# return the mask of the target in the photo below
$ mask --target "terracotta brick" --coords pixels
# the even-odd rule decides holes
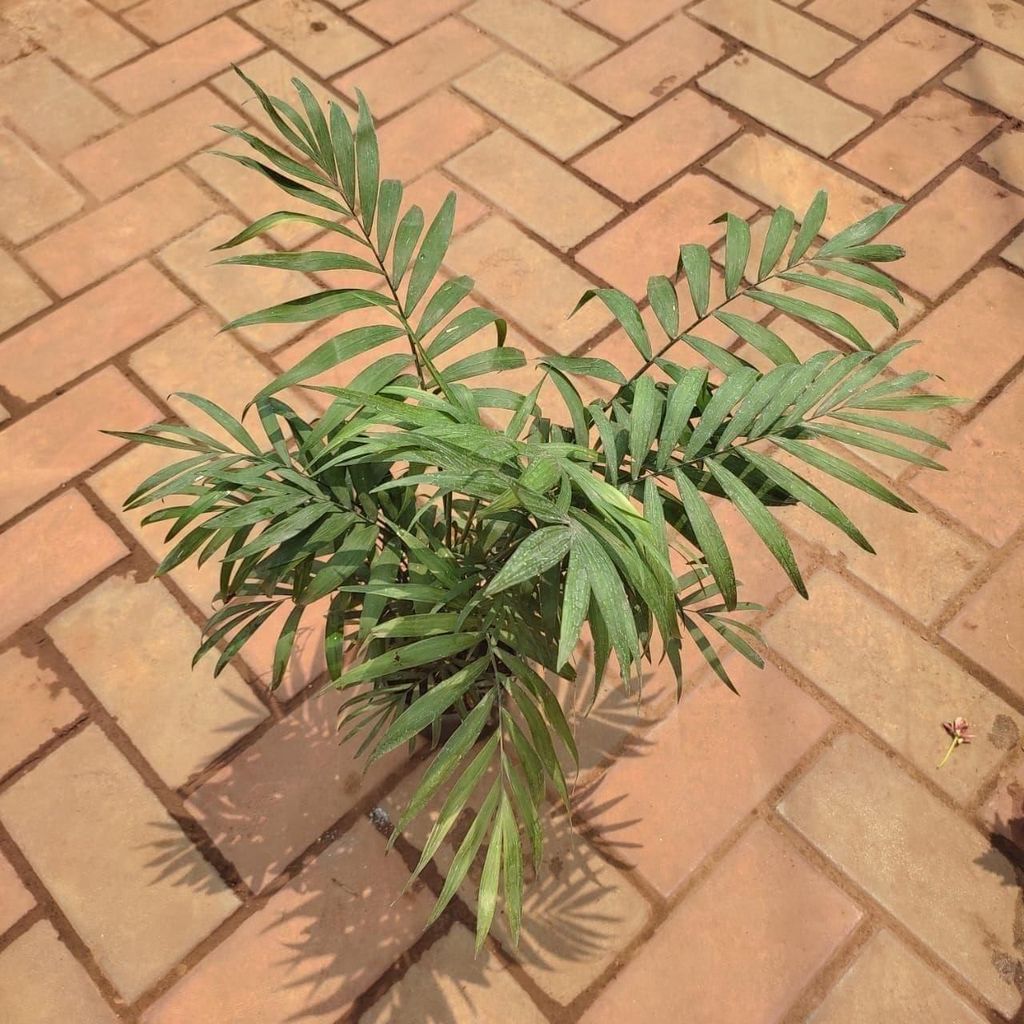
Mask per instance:
[[[129,764],[97,727],[91,725],[53,751],[43,762],[0,795],[0,818],[82,939],[87,943],[102,970],[128,1002],[133,1001],[238,907],[238,901],[194,847]],[[68,848],[80,851],[79,857],[66,857]]]
[[[913,0],[868,0],[855,4],[844,3],[843,0],[815,0],[805,7],[808,13],[858,38],[865,39],[873,35],[902,14],[913,5]],[[889,67],[886,76],[878,77],[888,77]]]
[[[7,1024],[41,1024],[45,1021],[73,1020],[78,1024],[117,1024],[117,1017],[108,1006],[88,975],[60,940],[49,921],[39,921],[0,954],[0,1004],[4,1007]]]
[[[826,79],[826,85],[837,94],[882,113],[888,112],[895,104],[931,79],[950,63],[970,48],[970,40],[911,13],[860,50]],[[840,2],[836,12],[849,12],[856,17],[868,7],[864,4],[852,5]],[[877,73],[880,67],[887,69],[885,75]]]
[[[60,157],[91,139],[112,129],[119,122],[113,112],[93,94],[41,53],[32,55],[0,69],[0,110],[22,136],[32,140],[41,150]]]
[[[35,906],[35,900],[22,883],[14,869],[6,858],[0,853],[0,936]],[[6,1005],[2,983],[0,981],[0,1005]],[[3,973],[2,959],[0,959],[0,978]]]
[[[129,553],[112,531],[98,519],[79,492],[71,491],[57,497],[0,536],[0,554],[5,565],[18,567],[12,586],[0,591],[0,638],[4,638],[86,583],[96,575]],[[66,533],[75,537],[76,543],[72,550],[58,549],[53,544],[53,538]]]
[[[0,343],[0,378],[11,393],[28,402],[39,398],[135,344],[189,309],[192,302],[148,263],[143,262],[115,275]]]
[[[635,201],[680,172],[736,132],[739,126],[730,114],[692,90],[687,89],[674,96],[577,160],[574,166],[593,180],[628,201]]]
[[[610,314],[593,302],[570,319],[566,319],[590,283],[508,222],[495,215],[477,225],[452,243],[445,262],[452,271],[474,277],[479,294],[509,315],[539,340],[556,351],[569,354],[610,322]]]
[[[635,116],[654,104],[661,97],[682,85],[720,57],[724,53],[721,39],[684,15],[680,14],[644,37],[621,50],[577,79],[578,87],[619,113]]]
[[[26,261],[61,296],[67,296],[131,262],[196,224],[215,210],[212,201],[178,170],[174,169],[114,202],[92,211],[64,228],[23,250]]]
[[[1020,57],[1024,57],[1024,11],[1016,5],[993,4],[987,0],[926,0],[920,10],[958,29]]]
[[[619,208],[585,184],[561,166],[503,128],[500,128],[447,162],[446,169],[481,194],[492,204],[506,211],[535,233],[565,251],[596,231],[619,213]]]
[[[561,159],[566,159],[605,135],[619,124],[615,119],[557,81],[545,75],[513,54],[502,53],[456,81],[456,87],[489,112]]]
[[[1010,245],[1001,252],[1001,257],[1020,269],[1024,271],[1024,235],[1018,235]]]
[[[408,182],[419,177],[480,137],[487,131],[487,123],[484,117],[463,99],[447,91],[440,91],[427,97],[387,122],[378,132],[383,166],[387,175]]]
[[[857,924],[862,914],[832,882],[818,873],[770,828],[758,821],[715,868],[711,875],[672,912],[668,919],[583,1016],[580,1024],[606,1024],[626,1020],[668,1020],[685,1005],[687,1024],[766,1024],[776,1021]]]
[[[937,297],[977,264],[981,257],[1024,219],[1024,198],[1009,192],[966,167],[959,167],[932,192],[904,214],[878,237],[878,242],[902,245],[907,251],[907,256],[892,268],[892,275],[931,298]],[[935,224],[941,224],[944,237],[958,239],[955,246],[933,244]]]
[[[891,1024],[916,1024],[920,1021],[942,1021],[951,1024],[983,1024],[983,1019],[950,989],[948,985],[889,931],[883,929],[870,940],[809,1020],[807,1024],[862,1024],[867,1021],[885,1021]]]
[[[982,160],[994,169],[1002,179],[1020,190],[1024,190],[1024,131],[1006,131],[998,137],[978,154]]]
[[[580,811],[612,856],[632,866],[666,898],[671,897],[824,733],[831,721],[825,710],[770,667],[765,677],[732,657],[728,668],[743,696],[737,697],[716,678],[705,678],[659,726],[642,738],[642,749],[616,760]],[[685,785],[676,787],[670,781],[684,761],[687,766]]]
[[[0,522],[5,521],[121,447],[124,441],[98,432],[106,428],[129,430],[141,428],[159,418],[159,411],[113,367],[108,367],[5,429],[0,436],[2,467],[0,473]]]
[[[403,895],[407,872],[398,856],[384,857],[384,842],[367,820],[361,820],[245,922],[142,1015],[143,1024],[184,1024],[214,1018],[221,1024],[273,1024],[302,1017],[309,1024],[330,1024],[346,1013],[354,999],[418,938],[432,902],[429,894],[419,883]],[[239,977],[249,979],[240,989]]]
[[[229,19],[221,17],[109,74],[97,82],[98,87],[123,109],[132,113],[139,113],[198,84],[227,65],[240,62],[262,48],[264,43]]]
[[[0,233],[15,244],[20,244],[67,219],[84,205],[83,197],[13,134],[0,128]]]
[[[437,170],[432,170],[421,176],[405,188],[404,203],[419,205],[424,211],[427,218],[435,211],[439,210],[449,192],[454,191],[457,196],[457,203],[453,234],[458,234],[466,230],[481,219],[488,211],[487,207],[469,192],[462,189],[451,178]]]
[[[90,478],[89,486],[118,518],[142,548],[157,562],[166,554],[168,549],[163,540],[164,532],[157,526],[141,527],[141,521],[151,507],[126,512],[121,507],[124,500],[138,484],[152,473],[174,461],[178,454],[172,450],[138,445]],[[314,604],[306,614],[298,632],[294,651],[277,694],[284,699],[291,698],[325,670],[322,644],[324,617]],[[199,567],[191,560],[173,569],[168,575],[203,615],[212,614],[214,598],[219,589],[219,563],[213,559]],[[267,686],[271,680],[274,646],[288,608],[284,604],[247,643],[238,657],[248,668],[256,680]]]
[[[134,27],[159,43],[164,43],[184,33],[201,25],[210,19],[242,5],[247,0],[174,0],[170,4],[164,0],[145,0],[124,13],[124,19]]]
[[[979,815],[984,828],[990,830],[990,838],[994,845],[1006,852],[1010,843],[1024,851],[1024,766],[1019,757],[1006,764],[998,776],[994,790],[980,810]]]
[[[1024,66],[1019,62],[983,47],[959,68],[945,79],[946,84],[967,95],[986,103],[1015,118],[1024,118]]]
[[[485,60],[495,49],[495,44],[484,34],[453,18],[447,18],[367,62],[357,70],[333,81],[336,86],[352,96],[356,87],[364,92],[376,118],[385,118]]]
[[[0,332],[4,332],[49,305],[50,301],[46,294],[18,264],[4,252],[0,252],[0,291],[4,296],[4,301],[0,306]]]
[[[678,9],[680,5],[679,0],[650,0],[642,4],[625,4],[617,0],[586,0],[575,8],[576,14],[609,33],[625,40],[632,39]]]
[[[168,786],[178,787],[257,725],[268,715],[231,664],[215,680],[213,672],[217,651],[192,668],[191,659],[201,640],[199,631],[159,580],[140,584],[130,577],[116,576],[107,579],[48,623],[46,632]]]
[[[744,192],[760,200],[770,207],[786,205],[801,217],[819,188],[829,192],[829,214],[821,232],[828,237],[884,205],[885,201],[880,194],[858,183],[822,162],[769,135],[757,135],[746,133],[709,161],[706,167]]]
[[[790,601],[768,619],[764,631],[767,643],[960,803],[967,803],[1007,754],[1022,723],[1019,716],[948,657],[830,571],[815,578],[813,600],[809,603]],[[940,723],[960,715],[967,717],[979,735],[974,743],[960,750],[955,771],[935,770],[949,741]],[[841,631],[833,627],[837,622],[845,623]]]
[[[750,53],[742,51],[699,78],[699,85],[707,93],[741,110],[763,124],[776,130],[826,157],[872,124],[872,118],[801,79]]]
[[[349,9],[352,18],[389,42],[395,43],[425,28],[432,23],[466,6],[469,0],[420,0],[415,4],[410,4],[405,0],[367,0]]]
[[[943,636],[1002,681],[1015,692],[1024,695],[1024,656],[1012,640],[1019,623],[1019,612],[1024,603],[1024,573],[1024,554],[1019,547],[965,604],[958,614],[943,630]]]
[[[611,41],[540,0],[517,0],[513,4],[501,0],[477,0],[463,12],[466,18],[510,47],[524,53],[558,77],[569,77],[596,63],[614,50],[615,46]]]
[[[755,211],[754,205],[718,182],[702,174],[687,174],[583,248],[577,255],[577,261],[593,273],[638,299],[645,294],[648,277],[653,274],[672,274],[678,259],[679,246],[684,243],[711,243],[722,237],[723,225],[709,223],[720,214],[728,210],[745,219]]]
[[[310,68],[316,74],[323,77],[340,72],[376,53],[381,46],[369,36],[343,19],[329,6],[314,0],[260,0],[239,12],[242,20],[270,39],[275,44]]]
[[[234,112],[208,89],[201,88],[183,96],[68,156],[64,161],[65,167],[100,199],[107,199],[149,178],[220,137],[220,133],[212,127],[215,123],[230,123],[236,119]]]
[[[943,90],[935,90],[917,99],[839,158],[840,163],[903,198],[910,198],[999,124],[999,119],[983,112],[972,105]]]
[[[473,935],[465,928],[458,924],[445,937],[436,942],[397,983],[391,987],[360,1020],[362,1024],[401,1024],[408,1020],[445,1020],[453,1024],[471,1024],[483,1020],[501,1020],[513,1015],[517,1024],[546,1024],[547,1019],[536,1007],[497,957],[486,951],[479,956],[475,956]]]
[[[141,40],[110,17],[85,0],[62,0],[57,5],[46,0],[14,0],[4,6],[4,18],[77,73],[87,78],[93,78],[141,53],[146,48]]]
[[[1015,942],[1016,888],[1014,866],[979,832],[860,737],[844,734],[780,803],[780,812],[838,867],[1006,1016],[1016,1013],[1022,998],[1012,982],[1012,970],[1019,957]],[[956,756],[960,758],[970,747],[961,747]]]
[[[1024,378],[1018,378],[957,435],[953,451],[945,455],[943,461],[950,472],[944,474],[922,473],[914,477],[912,485],[915,490],[952,515],[974,532],[995,545],[1003,545],[1015,531],[1021,519],[1020,510],[1024,505],[1024,479],[1017,471],[1021,456],[1018,427],[1024,414]],[[992,502],[992,494],[999,494],[999,501]]]
[[[0,654],[0,677],[4,684],[6,696],[10,701],[17,700],[19,712],[17,716],[5,716],[0,723],[0,775],[6,774],[30,757],[37,749],[75,721],[82,713],[82,708],[78,701],[66,688],[55,673],[14,647]]]
[[[851,49],[852,44],[835,33],[772,0],[701,0],[689,13],[767,55],[775,58],[801,74],[809,76],[819,73]]]

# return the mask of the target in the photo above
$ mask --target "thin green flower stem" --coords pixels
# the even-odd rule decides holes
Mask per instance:
[[[954,750],[960,743],[959,738],[954,736],[942,759],[937,766],[937,768],[942,768],[948,760]]]

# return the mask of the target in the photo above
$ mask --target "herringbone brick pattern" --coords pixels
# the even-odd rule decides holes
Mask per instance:
[[[0,687],[0,1019],[7,1024],[388,1024],[484,1022],[754,1024],[977,1024],[1023,1020],[1024,724],[1024,383],[1020,321],[1024,292],[1024,4],[1007,0],[0,0]],[[217,574],[188,565],[152,581],[161,538],[119,503],[162,458],[98,432],[191,413],[168,394],[197,390],[234,409],[317,342],[294,325],[216,335],[221,322],[292,294],[273,272],[210,267],[209,247],[280,204],[272,188],[209,156],[215,121],[265,127],[228,68],[235,61],[278,94],[295,73],[350,105],[359,86],[377,111],[386,168],[426,205],[458,187],[461,213],[446,270],[475,277],[478,300],[506,314],[529,354],[593,352],[628,366],[630,347],[596,304],[565,320],[582,290],[607,282],[641,298],[648,274],[672,269],[680,241],[720,241],[713,217],[728,207],[763,232],[766,210],[781,203],[801,211],[819,186],[831,191],[833,228],[895,199],[910,205],[886,234],[911,252],[893,271],[907,289],[903,335],[924,339],[902,367],[936,369],[969,403],[938,419],[949,473],[921,475],[877,456],[876,466],[921,512],[910,518],[852,492],[838,496],[880,552],[870,559],[798,512],[786,520],[810,575],[811,604],[796,599],[738,522],[740,569],[763,614],[770,668],[737,671],[742,699],[700,675],[677,707],[656,676],[639,707],[610,691],[580,729],[584,752],[577,823],[557,822],[546,865],[528,898],[529,929],[517,953],[499,936],[474,960],[468,936],[473,895],[423,933],[437,874],[401,895],[416,830],[388,857],[380,830],[422,767],[397,756],[363,770],[333,735],[333,702],[314,698],[323,669],[316,630],[304,638],[281,691],[266,691],[273,647],[257,639],[218,681],[188,667]],[[977,735],[940,773],[944,719],[965,715]],[[841,341],[789,323],[785,336],[802,355]],[[270,245],[309,245],[313,231],[280,228]],[[875,345],[891,345],[893,332],[854,314]]]

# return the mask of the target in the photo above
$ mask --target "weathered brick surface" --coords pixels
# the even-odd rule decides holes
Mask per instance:
[[[646,1022],[860,1024],[1012,1020],[1020,1002],[1019,864],[1024,849],[1022,724],[1022,358],[1018,313],[1024,299],[1024,6],[983,0],[132,0],[7,0],[0,10],[0,573],[0,892],[0,1020],[14,1024],[371,1021]],[[166,551],[161,528],[120,507],[130,489],[177,454],[100,434],[168,416],[209,427],[174,391],[205,393],[236,414],[267,381],[338,331],[379,320],[373,311],[330,322],[216,332],[226,319],[321,287],[375,286],[356,272],[308,276],[216,265],[212,245],[293,199],[209,150],[245,151],[209,127],[215,121],[273,131],[230,62],[294,104],[293,76],[351,112],[362,88],[377,117],[383,167],[430,216],[453,186],[462,195],[444,274],[476,277],[471,303],[496,307],[532,364],[499,383],[528,390],[545,351],[601,355],[632,374],[643,358],[599,302],[568,318],[583,290],[604,282],[635,295],[652,340],[663,336],[644,296],[649,273],[672,273],[681,241],[712,245],[712,303],[724,300],[722,227],[708,222],[728,208],[752,224],[751,282],[773,206],[803,212],[819,187],[831,193],[825,237],[897,198],[909,206],[880,239],[906,245],[911,256],[886,268],[907,288],[900,331],[845,298],[829,300],[875,347],[919,337],[892,372],[936,371],[920,389],[965,396],[957,410],[909,417],[951,444],[942,475],[860,448],[855,453],[923,511],[913,517],[799,466],[850,514],[879,552],[870,556],[807,510],[778,510],[811,589],[805,606],[742,514],[714,500],[747,599],[762,601],[768,671],[729,661],[742,695],[729,694],[688,647],[682,705],[667,664],[652,667],[639,700],[609,679],[588,718],[593,671],[583,653],[576,685],[561,685],[582,748],[575,833],[557,817],[537,878],[527,889],[523,942],[513,950],[504,923],[477,960],[468,933],[481,864],[461,888],[453,919],[419,940],[433,895],[420,885],[401,898],[406,866],[363,819],[373,795],[392,818],[423,768],[401,775],[402,756],[364,768],[334,734],[334,698],[320,699],[326,602],[309,608],[281,688],[265,700],[284,603],[218,679],[188,663],[219,587],[217,559],[143,579]],[[845,342],[740,296],[728,308],[770,326],[803,358]],[[269,248],[332,248],[316,226],[279,224]],[[767,359],[713,319],[692,329],[766,370]],[[968,717],[976,738],[936,770],[946,742],[942,721]],[[379,349],[324,377],[340,385],[383,353]],[[326,403],[295,390],[286,397],[311,417]],[[806,286],[772,280],[765,288],[820,301]],[[611,385],[579,379],[586,400],[609,397]],[[539,400],[556,417],[561,403],[548,382]],[[669,354],[694,365],[701,359],[681,342]],[[681,321],[696,318],[680,286]],[[490,343],[482,332],[460,355]]]

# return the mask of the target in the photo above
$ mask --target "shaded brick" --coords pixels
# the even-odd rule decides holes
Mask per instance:
[[[937,297],[977,264],[981,257],[1007,235],[1024,217],[1024,198],[1011,193],[966,167],[960,167],[927,196],[905,213],[878,237],[877,242],[901,245],[907,250],[907,256],[892,268],[893,275],[930,298]],[[944,238],[956,238],[956,246],[935,244],[934,232],[936,224],[941,224]]]
[[[431,95],[387,122],[378,132],[383,164],[387,175],[408,182],[419,177],[483,135],[487,129],[486,119],[464,100],[446,90]]]
[[[1020,190],[1024,190],[1024,131],[1006,131],[979,153],[980,158],[995,170],[1003,180]]]
[[[36,905],[34,899],[22,883],[14,869],[6,858],[0,853],[0,936]],[[0,980],[0,1006],[7,1005],[4,994],[4,982]],[[2,979],[4,971],[2,958],[0,958],[0,979]]]
[[[917,1024],[921,1021],[940,1021],[950,1024],[983,1024],[983,1020],[926,965],[889,931],[883,930],[871,938],[852,965],[842,976],[821,1005],[808,1020],[808,1024],[863,1024],[868,1021],[884,1021],[890,1024]]]
[[[724,51],[721,39],[684,15],[680,14],[644,37],[621,50],[577,79],[577,86],[619,113],[634,116],[653,105],[659,98],[683,84],[719,58]]]
[[[124,20],[159,43],[164,43],[206,22],[210,19],[242,5],[248,0],[175,0],[169,3],[165,0],[144,0],[144,2],[134,6],[124,14]]]
[[[91,138],[109,131],[119,121],[106,105],[44,55],[33,54],[0,69],[0,110],[21,135],[30,139],[40,148],[59,157],[80,146]]]
[[[365,818],[319,855],[316,860],[246,921],[141,1016],[144,1024],[187,1024],[215,1018],[220,1024],[270,1024],[302,1018],[309,1024],[331,1024],[348,1010],[353,1000],[419,937],[432,901],[421,883],[402,894],[407,872],[400,858],[384,855],[384,842]],[[238,978],[248,979],[241,988]]]
[[[389,42],[395,43],[425,28],[433,22],[466,6],[470,0],[419,0],[413,5],[404,0],[368,0],[349,9],[352,18]]]
[[[962,31],[1024,58],[1024,10],[1015,4],[992,3],[988,0],[926,0],[921,10]]]
[[[1012,966],[1018,962],[1014,925],[1017,901],[1014,866],[974,828],[860,737],[847,734],[840,738],[786,796],[779,807],[783,816],[846,874],[1008,1017],[1018,1010],[1022,999],[1012,981]],[[963,746],[955,756],[960,758],[972,748]]]
[[[108,1006],[88,975],[61,941],[49,921],[40,921],[0,953],[0,1005],[4,1008],[6,1024],[43,1024],[48,1021],[73,1021],[77,1024],[117,1024],[117,1017]]]
[[[971,41],[912,13],[860,50],[825,80],[832,92],[885,114],[899,101],[927,82],[970,47]],[[866,4],[851,5],[841,1],[836,10],[856,15],[866,10]],[[885,68],[885,74],[878,74],[878,68]]]
[[[818,873],[770,828],[758,821],[715,868],[708,878],[675,909],[633,961],[616,977],[581,1018],[581,1024],[609,1024],[626,1020],[668,1020],[685,1005],[687,1024],[768,1024],[777,1020],[858,923],[861,913],[832,882]]]
[[[144,51],[145,46],[135,35],[85,0],[63,0],[56,4],[46,0],[15,0],[4,5],[3,17],[77,73],[92,79]]]
[[[79,492],[71,491],[56,498],[0,535],[0,563],[18,568],[11,585],[0,591],[0,638],[4,638],[86,583],[96,575],[125,556],[128,551],[112,531],[98,519]],[[52,538],[65,534],[75,536],[76,544],[70,549],[57,549]]]
[[[1024,552],[1018,547],[977,592],[970,596],[955,618],[942,630],[943,636],[1002,681],[1013,691],[1024,696],[1024,655],[1012,640],[1020,621],[1020,610],[1024,605]]]
[[[100,199],[107,199],[154,175],[220,137],[220,133],[212,127],[215,123],[230,123],[236,119],[234,112],[208,89],[200,88],[152,112],[109,135],[69,155],[64,162],[67,169]]]
[[[1012,536],[1021,520],[1024,503],[1024,476],[1019,471],[1022,455],[1019,426],[1024,416],[1024,378],[1018,377],[971,422],[958,433],[953,451],[944,455],[943,461],[949,472],[944,474],[924,473],[913,478],[912,485],[915,490],[955,517],[968,528],[994,545],[1002,545]],[[999,501],[992,501],[992,495],[999,495]]]
[[[701,0],[689,13],[754,48],[776,59],[802,74],[810,76],[822,71],[851,49],[851,43],[824,27],[771,0]]]
[[[477,0],[463,12],[466,18],[509,46],[522,52],[559,77],[570,77],[606,56],[616,48],[612,42],[540,0],[517,0],[513,4],[502,0]]]
[[[70,217],[84,205],[83,197],[14,135],[0,127],[0,233],[13,242],[19,244]]]
[[[545,75],[513,54],[502,53],[457,80],[456,87],[496,117],[561,159],[566,159],[609,132],[619,124],[615,119],[557,81]]]
[[[5,331],[46,307],[50,302],[48,296],[16,262],[4,252],[0,251],[0,289],[5,299],[0,305],[0,332]]]
[[[939,89],[918,98],[889,121],[861,140],[839,159],[840,163],[902,197],[910,198],[999,124],[999,119],[983,112],[948,92]]]
[[[447,162],[446,169],[483,195],[490,203],[505,210],[531,230],[564,251],[596,231],[620,212],[618,207],[596,192],[558,164],[504,129],[500,128]]]
[[[805,81],[750,53],[741,52],[720,64],[699,79],[699,85],[706,92],[743,111],[758,121],[801,143],[826,157],[872,124],[870,117]]]
[[[575,8],[576,14],[618,38],[628,40],[633,38],[676,10],[680,5],[680,0],[650,0],[644,3],[623,3],[619,0],[586,0]]]
[[[648,277],[653,274],[671,274],[677,263],[680,243],[713,243],[723,235],[724,227],[711,221],[727,209],[745,219],[755,211],[754,205],[713,179],[701,174],[687,174],[579,251],[577,261],[593,273],[636,298],[645,295]]]
[[[986,48],[981,48],[958,69],[945,79],[946,84],[963,93],[988,104],[1015,118],[1024,118],[1024,67],[1021,63]]]
[[[263,48],[263,42],[229,19],[220,18],[158,49],[152,51],[131,64],[114,71],[98,81],[97,86],[123,109],[132,113],[139,113],[196,85],[228,65],[239,62]]]
[[[978,813],[984,827],[990,831],[990,840],[1005,852],[1009,849],[1005,841],[1014,845],[1020,850],[1024,850],[1024,765],[1018,756],[1005,765],[997,778],[994,790]]]
[[[191,622],[160,581],[137,584],[131,577],[109,577],[46,625],[50,637],[162,779],[172,788],[179,787],[268,715],[231,664],[215,680],[213,670],[218,651],[192,667],[191,660],[201,641],[199,629]]]
[[[0,377],[9,391],[29,403],[39,398],[133,345],[190,308],[191,301],[148,263],[144,262],[133,266],[77,297],[0,344]]]
[[[771,667],[764,677],[733,657],[727,667],[742,695],[739,699],[716,678],[705,678],[660,725],[643,737],[642,749],[617,759],[580,810],[610,855],[631,865],[666,898],[672,895],[828,729],[831,719],[824,709]],[[672,782],[683,760],[687,765],[686,786],[675,786]]]
[[[452,243],[446,258],[446,265],[456,273],[467,274],[475,279],[477,292],[498,308],[502,309],[532,335],[556,351],[569,354],[610,322],[610,314],[593,302],[571,318],[567,319],[579,298],[590,285],[588,281],[501,217],[495,215],[477,225]]]
[[[0,818],[82,939],[88,944],[98,964],[125,998],[131,1002],[164,975],[179,959],[235,910],[239,904],[132,768],[95,725],[86,727],[0,795]],[[80,852],[73,858],[65,854],[69,848]]]
[[[131,262],[196,224],[215,210],[213,203],[177,169],[173,169],[129,194],[90,213],[24,249],[24,257],[32,268],[59,294],[66,296]]]
[[[818,190],[825,189],[829,195],[829,215],[821,231],[827,236],[836,233],[885,204],[884,198],[872,189],[862,185],[824,163],[769,135],[756,135],[748,133],[741,136],[708,162],[707,168],[744,192],[758,199],[771,208],[784,204],[801,217]]]
[[[108,367],[5,429],[0,437],[0,522],[5,521],[121,447],[124,443],[121,439],[99,433],[104,428],[139,429],[158,419],[159,411],[113,367]]]
[[[1022,270],[1024,270],[1024,236],[1018,235],[1014,240],[1001,254],[1002,258]]]
[[[397,45],[367,62],[358,69],[334,81],[334,85],[351,95],[357,87],[363,90],[376,118],[385,118],[483,61],[495,50],[495,44],[482,33],[453,18],[446,18],[417,35]]]
[[[332,7],[313,0],[260,0],[239,12],[242,20],[271,39],[276,45],[302,62],[322,77],[340,72],[377,52],[381,47],[376,41],[340,17]]]
[[[855,5],[841,0],[814,0],[806,8],[808,13],[844,31],[863,39],[873,35],[913,5],[913,0],[863,0]],[[890,69],[886,66],[886,74],[878,77],[888,77]]]
[[[18,715],[4,716],[0,721],[0,775],[4,775],[26,760],[40,747],[77,719],[83,710],[77,699],[68,691],[54,672],[12,647],[0,655],[0,678],[3,682],[6,699],[12,702],[17,701]]]
[[[993,724],[1007,718],[1007,728],[1016,734],[1021,724],[1019,716],[953,661],[832,572],[817,575],[810,604],[791,600],[771,616],[764,628],[765,639],[772,647],[960,803],[967,803],[1006,755],[1007,743],[989,738]],[[978,734],[976,742],[959,750],[955,771],[935,770],[949,742],[941,723],[961,715],[970,721]],[[845,625],[841,631],[833,627],[838,621]]]

